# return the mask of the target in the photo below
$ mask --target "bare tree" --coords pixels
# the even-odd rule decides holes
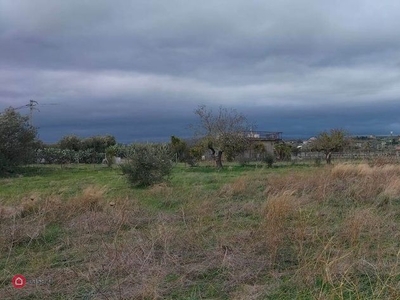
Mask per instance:
[[[239,113],[234,109],[230,109],[219,107],[218,111],[215,114],[212,109],[208,108],[204,105],[200,105],[195,111],[195,113],[199,118],[199,123],[193,126],[196,135],[201,136],[215,159],[217,169],[218,168],[222,168],[222,156],[224,152],[228,155],[232,157],[239,153],[243,152],[246,148],[248,141],[245,136],[245,132],[248,127],[246,118],[243,114]]]

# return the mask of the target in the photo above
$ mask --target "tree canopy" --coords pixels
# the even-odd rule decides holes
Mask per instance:
[[[348,140],[346,131],[339,129],[331,129],[330,132],[325,131],[319,134],[317,138],[313,143],[311,149],[315,151],[324,152],[327,164],[331,164],[331,154],[334,152],[338,152],[343,150],[347,146],[349,142]]]
[[[278,160],[282,160],[282,161],[291,159],[292,147],[291,145],[284,143],[279,143],[274,146],[274,151]]]
[[[174,157],[176,160],[181,162],[185,161],[188,157],[189,148],[188,147],[185,141],[175,136],[171,136],[171,141],[170,146],[171,144],[171,150],[174,155]]]
[[[0,113],[0,173],[4,173],[12,170],[13,167],[27,163],[32,162],[35,151],[38,145],[36,129],[29,124],[29,118],[18,113],[12,108],[8,108],[2,113]]]
[[[222,154],[225,152],[227,159],[232,159],[239,153],[244,151],[247,145],[248,141],[245,136],[245,132],[248,128],[247,120],[245,116],[234,109],[230,109],[219,107],[218,111],[215,114],[212,109],[208,108],[204,105],[200,105],[195,111],[195,113],[199,119],[199,123],[194,126],[195,134],[202,137],[208,148],[212,153],[215,158],[216,165],[218,168],[222,168]]]
[[[116,145],[116,141],[115,137],[111,135],[99,136],[94,136],[83,139],[75,135],[68,135],[63,137],[58,143],[59,148],[62,149],[72,150],[75,151],[92,149],[98,153],[104,153],[108,147]]]

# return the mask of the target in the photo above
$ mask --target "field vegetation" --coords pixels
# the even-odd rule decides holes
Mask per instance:
[[[37,166],[25,167],[11,177],[0,179],[0,299],[400,299],[400,166],[393,164],[357,164],[335,163],[335,166],[291,165],[279,165],[269,168],[251,165],[241,166],[231,164],[220,170],[210,166],[187,167],[183,163],[176,166],[166,182],[146,188],[133,188],[123,176],[120,168],[95,165]],[[22,289],[13,289],[11,281],[14,274],[24,274],[29,283]]]

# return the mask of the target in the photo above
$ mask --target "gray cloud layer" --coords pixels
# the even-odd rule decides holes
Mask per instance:
[[[343,127],[355,134],[400,132],[400,123],[398,119],[400,87],[400,36],[396,33],[400,27],[400,1],[237,1],[138,1],[104,1],[0,0],[0,109],[9,106],[20,106],[35,98],[40,104],[40,112],[35,112],[35,124],[39,126],[41,137],[47,141],[56,141],[64,134],[75,133],[84,136],[95,134],[112,133],[121,141],[147,140],[168,138],[172,134],[191,135],[185,126],[194,121],[193,109],[200,104],[233,107],[243,112],[263,130],[279,130],[290,136],[307,136],[332,127]],[[56,102],[57,106],[45,106]]]

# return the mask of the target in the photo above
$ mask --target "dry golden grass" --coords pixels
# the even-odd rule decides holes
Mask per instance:
[[[270,254],[270,260],[273,265],[276,261],[278,252],[287,239],[291,238],[291,230],[292,232],[291,222],[297,217],[299,204],[298,201],[294,195],[295,191],[285,191],[282,193],[268,197],[264,210],[265,242]]]
[[[331,172],[331,176],[335,178],[341,178],[362,176],[372,176],[375,168],[372,167],[367,164],[356,164],[358,165],[350,164],[337,164],[332,168]]]
[[[104,195],[108,189],[106,187],[102,187],[91,185],[84,189],[81,195],[74,197],[68,201],[71,210],[84,211],[82,212],[89,211],[102,211],[106,204],[104,199]]]
[[[367,236],[368,236],[367,242],[372,242],[376,239],[380,232],[380,225],[381,221],[379,216],[375,213],[373,208],[358,208],[353,211],[349,212],[343,221],[341,230],[342,238],[352,246],[356,246],[363,242],[366,243],[362,239]]]
[[[270,176],[264,195],[267,197],[264,216],[264,226],[266,242],[266,250],[274,264],[275,268],[282,268],[286,261],[296,261],[297,270],[292,283],[311,288],[316,278],[320,278],[322,286],[331,292],[323,292],[317,297],[328,298],[345,298],[349,291],[353,291],[356,299],[365,298],[360,290],[367,289],[370,295],[375,295],[379,291],[380,300],[389,295],[399,295],[399,285],[382,285],[382,274],[387,282],[392,282],[394,277],[400,275],[400,269],[389,271],[392,275],[388,275],[387,264],[382,262],[396,254],[396,248],[393,243],[398,239],[399,219],[399,207],[386,203],[381,199],[398,199],[400,195],[400,167],[396,165],[388,165],[370,166],[366,164],[340,164],[330,168],[326,168],[307,173],[294,172],[287,176]],[[368,268],[364,267],[367,260]]]
[[[400,171],[400,165],[390,165],[386,164],[380,165],[371,165],[363,163],[359,164],[341,163],[343,164],[338,164],[333,167],[331,171],[331,174],[333,177],[340,178],[352,176],[363,176],[361,177],[370,176],[384,176],[386,177],[394,175],[399,175]]]
[[[233,181],[222,186],[219,191],[219,196],[222,197],[231,198],[231,197],[248,195],[254,187],[254,182],[252,182],[252,180],[249,176],[245,175],[238,178]]]
[[[395,176],[391,178],[387,181],[387,183],[385,189],[383,190],[383,194],[393,199],[396,198],[400,198],[400,178]]]
[[[173,191],[171,187],[164,183],[159,183],[161,184],[157,184],[149,188],[148,191],[149,195],[156,196],[166,197],[171,196]]]

